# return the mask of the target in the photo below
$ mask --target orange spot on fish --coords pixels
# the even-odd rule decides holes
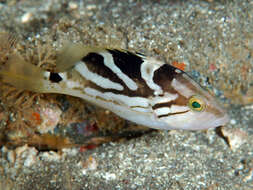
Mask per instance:
[[[172,65],[177,68],[184,71],[186,66],[186,64],[182,62],[179,62],[175,61],[171,63],[173,64]]]

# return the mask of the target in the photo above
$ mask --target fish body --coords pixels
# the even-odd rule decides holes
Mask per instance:
[[[3,81],[13,85],[19,88],[44,93],[56,93],[65,94],[81,98],[88,102],[99,106],[109,110],[121,117],[132,122],[152,128],[169,130],[172,129],[199,130],[211,128],[223,125],[228,121],[228,117],[224,109],[216,102],[215,98],[202,88],[189,76],[185,72],[166,63],[151,57],[147,57],[141,54],[123,50],[88,47],[78,44],[70,43],[57,53],[56,67],[54,72],[45,71],[24,61],[20,56],[16,55],[11,56],[8,61],[5,68],[0,71]]]

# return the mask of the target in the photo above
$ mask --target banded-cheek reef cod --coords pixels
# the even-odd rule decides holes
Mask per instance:
[[[216,102],[215,98],[206,91],[188,75],[183,71],[168,64],[151,57],[147,57],[138,53],[132,53],[126,50],[92,47],[88,47],[81,44],[68,43],[57,53],[56,66],[54,72],[49,72],[27,62],[16,52],[9,55],[6,64],[1,68],[0,72],[1,80],[18,88],[43,93],[56,93],[65,94],[81,98],[90,103],[100,106],[113,112],[123,118],[138,124],[157,129],[163,129],[168,130],[172,129],[199,130],[211,128],[223,125],[228,121],[228,117],[224,109]]]

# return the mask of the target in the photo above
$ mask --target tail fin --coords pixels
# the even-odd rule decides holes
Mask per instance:
[[[0,81],[11,85],[17,88],[22,90],[26,90],[43,93],[52,92],[58,93],[62,91],[58,84],[52,84],[45,75],[49,75],[49,72],[28,62],[26,62],[16,50],[15,47],[17,39],[15,36],[10,34],[6,32],[0,32]]]
[[[24,61],[20,55],[16,53],[13,54],[8,56],[8,59],[6,63],[2,66],[0,71],[1,81],[6,82],[4,83],[10,84],[19,89],[39,92],[43,92],[45,82],[44,75],[46,71],[42,70],[42,69]]]

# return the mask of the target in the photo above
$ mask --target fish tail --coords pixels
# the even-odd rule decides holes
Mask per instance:
[[[7,32],[0,32],[0,76],[1,82],[3,82],[11,85],[19,89],[26,90],[31,90],[31,88],[35,91],[40,91],[40,87],[43,82],[42,82],[44,71],[40,68],[36,67],[36,66],[26,62],[16,51],[17,37],[14,35]]]
[[[45,77],[48,72],[39,67],[36,66],[30,63],[25,61],[18,53],[14,53],[8,56],[8,60],[0,67],[0,77],[2,82],[9,84],[19,89],[32,91],[37,92],[51,92],[54,87]]]

